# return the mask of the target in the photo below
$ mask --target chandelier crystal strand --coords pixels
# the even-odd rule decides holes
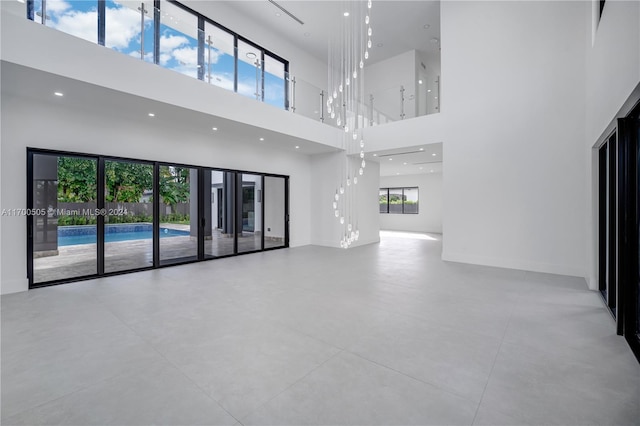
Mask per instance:
[[[372,0],[344,0],[342,4],[341,16],[329,42],[328,79],[327,114],[341,131],[342,137],[341,145],[345,155],[342,170],[336,175],[339,180],[332,201],[333,213],[339,223],[340,231],[340,247],[347,248],[359,239],[359,227],[358,188],[362,186],[358,178],[364,174],[364,136],[362,130],[368,124],[365,115],[367,114],[363,96],[364,90],[364,65],[369,56],[369,52],[372,42],[371,16]]]

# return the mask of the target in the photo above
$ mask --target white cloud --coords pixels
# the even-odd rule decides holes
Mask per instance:
[[[97,44],[97,13],[96,9],[91,11],[85,12],[71,11],[70,13],[59,16],[58,20],[53,22],[52,27],[75,36],[92,42]]]
[[[172,58],[171,54],[167,53],[161,53],[160,56],[159,60],[159,64],[163,66],[166,66],[168,62]]]
[[[106,8],[106,13],[105,22],[106,28],[105,43],[107,47],[121,50],[127,48],[133,39],[140,36],[140,14],[126,7],[118,8]],[[148,24],[151,25],[151,20]]]
[[[187,38],[183,36],[170,35],[168,36],[162,35],[160,38],[160,53],[169,53],[175,49],[186,44],[190,44]]]
[[[185,48],[174,49],[171,53],[174,58],[183,66],[197,66],[198,63],[197,58],[197,48],[193,47],[183,47]]]
[[[70,4],[63,0],[48,0],[46,3],[46,13],[52,15],[56,15],[62,13],[71,8]]]
[[[217,64],[220,56],[223,53],[218,50],[214,48],[210,48],[210,55],[205,49],[204,58],[205,62],[207,62],[210,60],[211,65]]]

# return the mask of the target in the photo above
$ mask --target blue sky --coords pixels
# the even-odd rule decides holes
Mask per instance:
[[[178,14],[175,19],[166,12],[161,16],[160,37],[160,66],[197,78],[198,65],[197,60],[197,25],[185,26],[184,22],[174,26],[187,28],[182,32],[172,27],[172,22],[177,22]],[[137,9],[141,1],[122,1],[106,0],[106,31],[105,42],[106,46],[134,57],[140,57],[141,25],[140,13]],[[47,25],[97,44],[97,1],[91,0],[72,1],[68,0],[47,0]],[[215,41],[210,56],[205,51],[205,63],[211,57],[211,83],[233,91],[234,61],[233,56],[215,48]],[[284,108],[284,80],[280,77],[265,72],[265,102]],[[238,80],[238,93],[254,98],[256,77],[255,68],[245,62],[240,61]],[[153,1],[145,1],[145,5],[149,8],[144,28],[144,59],[149,62],[153,62]],[[35,0],[35,13],[41,11],[41,0]],[[205,67],[205,81],[207,72]]]

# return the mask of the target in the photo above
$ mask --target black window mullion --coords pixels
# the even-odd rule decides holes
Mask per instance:
[[[238,89],[238,37],[235,33],[234,36],[234,92],[237,93]]]
[[[154,52],[153,56],[154,60],[154,64],[159,64],[160,52],[160,41],[161,7],[161,0],[154,0],[154,9],[153,13],[154,19]],[[141,30],[144,31],[144,28]]]
[[[104,46],[105,44],[106,20],[106,0],[98,0],[98,44]]]
[[[263,174],[261,177],[261,194],[259,198],[261,202],[261,231],[262,229],[261,236],[261,250],[264,250],[265,246],[265,193],[266,195],[265,186],[265,178]]]
[[[34,21],[34,0],[27,0],[26,3],[26,9],[27,19]]]
[[[153,188],[153,224],[152,228],[153,248],[153,267],[156,268],[160,266],[160,189],[160,164],[157,162],[154,163]]]
[[[104,274],[104,270],[105,262],[104,258],[105,250],[105,214],[98,214],[97,217],[96,231],[97,237],[97,275],[100,276]],[[97,208],[102,211],[105,207],[105,162],[104,157],[99,157],[97,167]]]
[[[197,210],[197,256],[198,260],[203,260],[205,248],[204,245],[205,231],[207,223],[211,216],[205,217],[204,211],[205,207],[205,195],[204,197],[205,190],[211,191],[211,185],[205,186],[205,169],[201,168],[198,168],[198,179]]]
[[[265,69],[265,53],[263,49],[261,49],[261,97],[260,101],[264,102],[264,89]]]
[[[198,45],[197,49],[198,61],[198,80],[204,80],[205,74],[205,21],[203,16],[198,15]]]
[[[289,227],[289,190],[289,177],[285,177],[285,233],[285,247],[289,247],[290,232]]]
[[[27,275],[29,288],[31,288],[34,282],[33,273],[33,255],[34,221],[32,215],[26,215],[27,225]],[[34,205],[34,200],[33,193],[34,189],[33,162],[33,153],[31,150],[27,150],[27,209],[33,209]]]
[[[238,253],[238,232],[242,232],[242,199],[242,172],[236,172],[235,175],[233,193],[234,199],[234,210],[233,215],[234,219],[234,254],[237,255]],[[238,219],[240,215],[240,221]],[[238,229],[240,224],[240,230]]]

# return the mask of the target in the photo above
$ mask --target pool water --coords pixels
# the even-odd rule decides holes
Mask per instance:
[[[153,238],[152,224],[139,225],[119,224],[117,225],[105,225],[105,242],[132,241],[132,240],[151,239]],[[58,228],[58,246],[64,246],[88,244],[95,244],[97,241],[97,226],[89,225],[91,226],[67,226]],[[160,228],[160,237],[165,238],[179,236],[188,236],[191,232],[166,228]]]

